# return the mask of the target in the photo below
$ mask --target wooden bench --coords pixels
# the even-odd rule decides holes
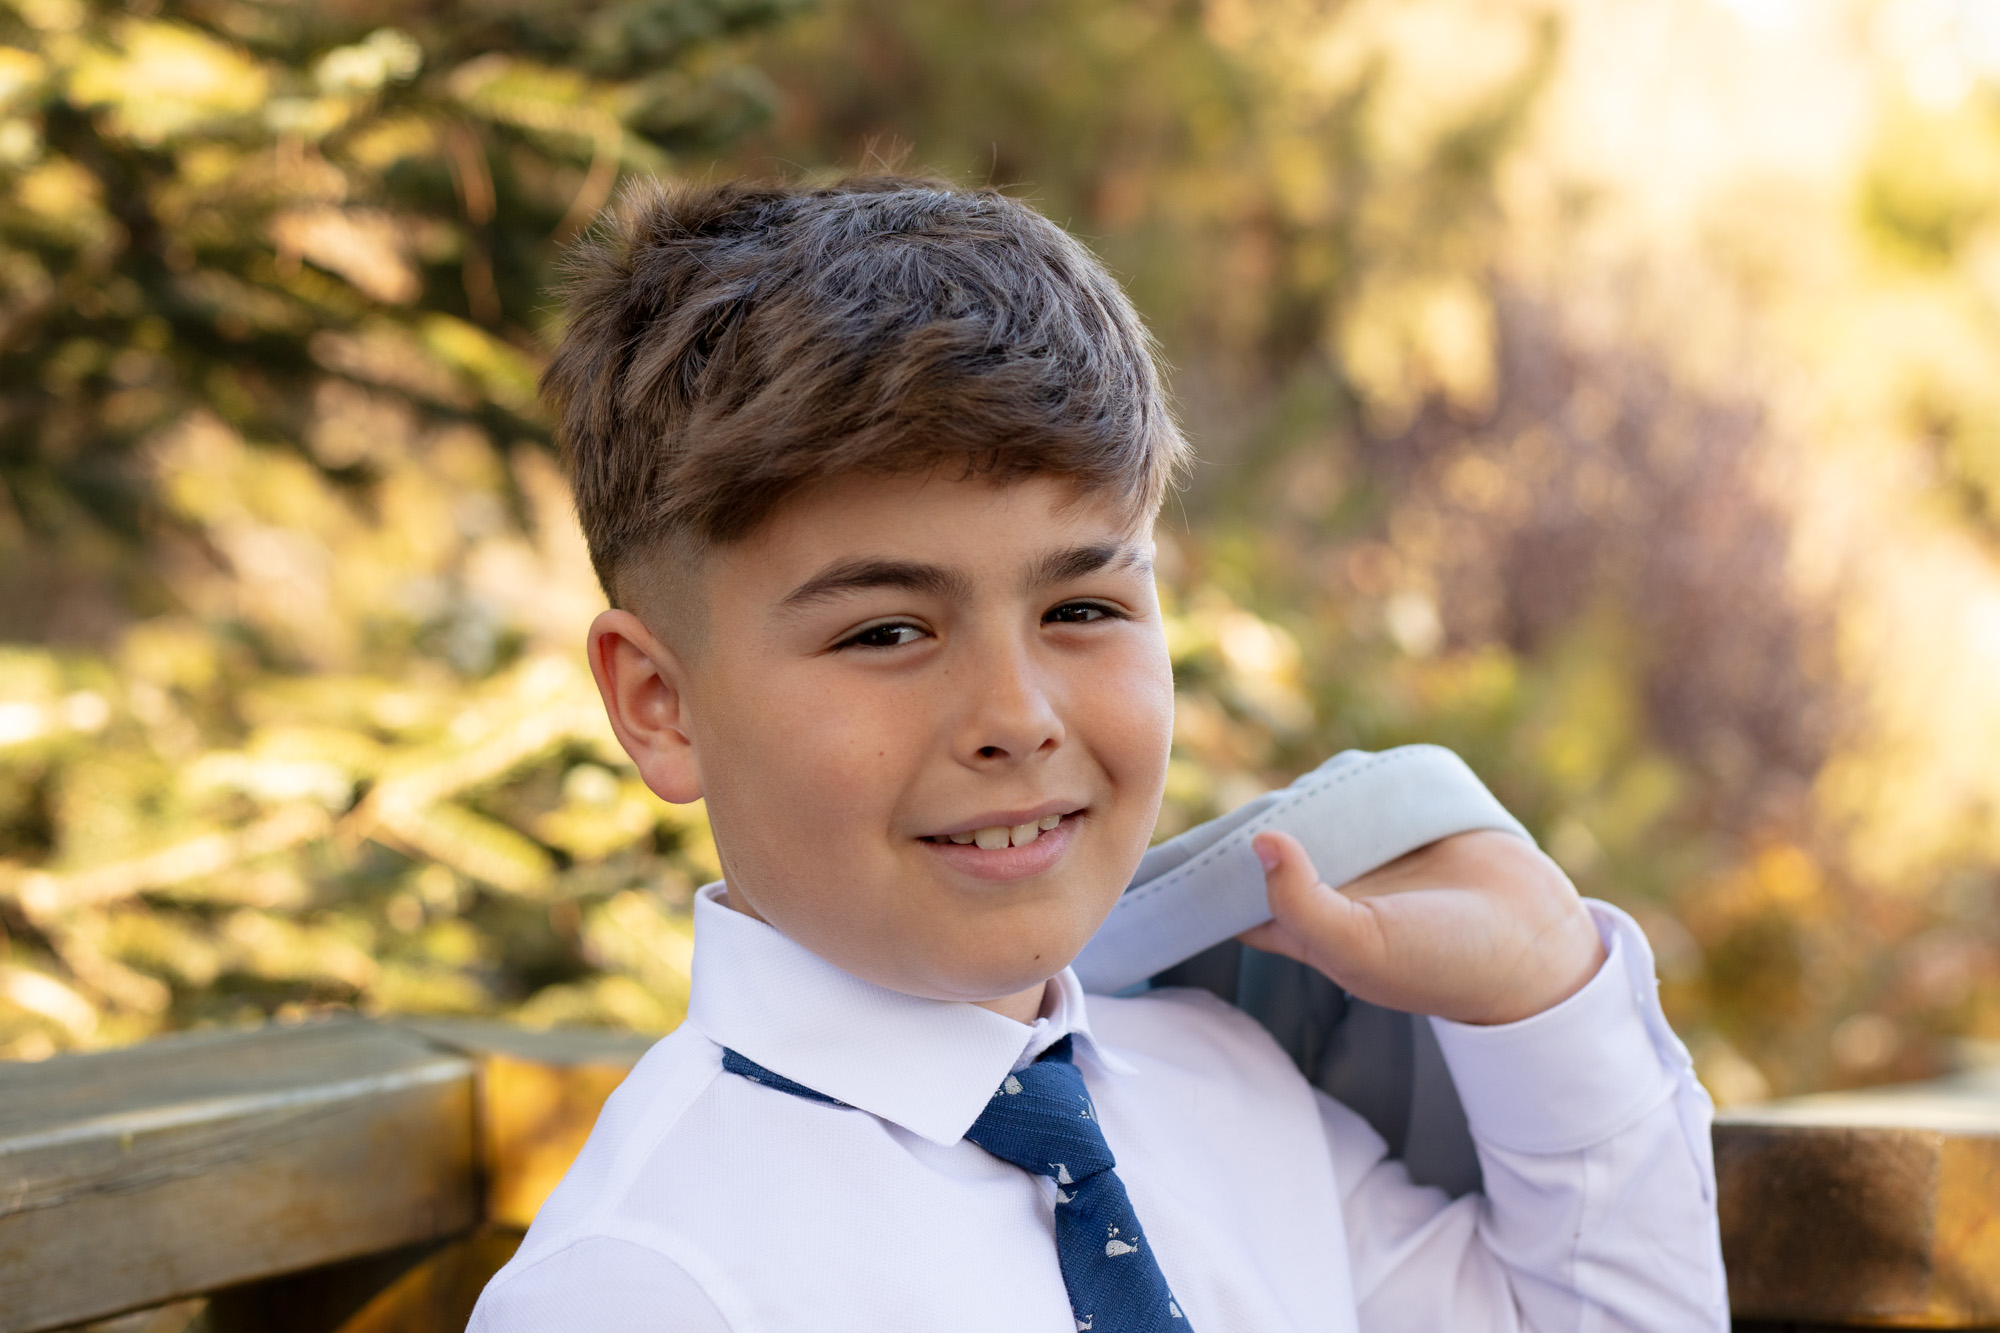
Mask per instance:
[[[426,1333],[462,1329],[480,1287],[513,1251],[522,1231],[580,1146],[601,1104],[650,1042],[591,1030],[537,1033],[482,1022],[342,1020],[166,1038],[124,1050],[0,1067],[0,1333],[35,1333],[202,1296],[211,1333]],[[1950,1329],[2000,1326],[2000,1073],[1903,1088],[1790,1101],[1726,1116],[1715,1129],[1724,1243],[1738,1328],[1776,1333],[1863,1326]]]

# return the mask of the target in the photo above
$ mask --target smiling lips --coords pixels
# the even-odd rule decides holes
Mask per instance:
[[[985,860],[984,854],[1011,853],[1043,843],[1053,852],[1058,844],[1066,844],[1074,826],[1086,812],[1082,807],[1050,809],[1048,804],[1037,810],[987,814],[994,823],[919,836],[920,841],[954,854],[951,859],[965,863],[968,856],[974,861]],[[1009,862],[1019,858],[1007,854],[994,859]],[[955,848],[966,848],[966,853],[956,853]]]
[[[1067,812],[1045,815],[1013,825],[998,824],[922,837],[918,841],[947,868],[976,879],[1009,882],[1047,873],[1063,860],[1082,820],[1082,808]]]
[[[1011,826],[998,825],[931,837],[926,840],[934,842],[948,842],[958,845],[976,845],[983,850],[998,850],[1010,847],[1022,847],[1034,843],[1041,833],[1056,829],[1062,821],[1063,815],[1047,815],[1038,820]]]

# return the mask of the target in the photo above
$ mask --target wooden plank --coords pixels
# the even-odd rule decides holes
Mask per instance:
[[[444,1243],[412,1247],[219,1292],[207,1304],[202,1333],[454,1333],[465,1328],[478,1297],[494,1273],[511,1258],[523,1236],[518,1230],[483,1228]]]
[[[466,1231],[477,1221],[479,1206],[473,1125],[473,1061],[406,1031],[356,1020],[181,1036],[115,1051],[0,1067],[0,1333],[29,1333],[159,1303],[236,1283]]]
[[[1958,1330],[2000,1325],[2000,1071],[1984,1071],[1924,1085],[1792,1099],[1719,1116],[1715,1134],[1723,1245],[1733,1312],[1739,1320]]]
[[[602,1030],[568,1028],[538,1033],[497,1023],[463,1020],[423,1020],[406,1024],[429,1038],[478,1061],[478,1119],[481,1154],[486,1170],[485,1217],[493,1225],[525,1229],[579,1152],[606,1100],[656,1038]]]

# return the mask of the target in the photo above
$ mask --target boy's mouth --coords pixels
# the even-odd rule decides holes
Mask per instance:
[[[1004,882],[1028,878],[1051,870],[1062,860],[1086,811],[1079,809],[1051,813],[1023,812],[1015,823],[995,823],[919,837],[918,841],[928,846],[931,855],[956,872],[978,879]]]
[[[1014,825],[993,825],[944,834],[928,835],[921,840],[935,844],[974,845],[983,850],[990,851],[1033,844],[1042,833],[1053,831],[1076,812],[1069,815],[1051,814]]]

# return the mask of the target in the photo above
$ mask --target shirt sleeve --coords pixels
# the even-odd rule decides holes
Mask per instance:
[[[692,1276],[670,1259],[642,1245],[611,1237],[595,1236],[579,1240],[522,1268],[509,1264],[482,1292],[466,1333],[730,1333],[731,1325]]]
[[[1588,902],[1607,949],[1607,962],[1580,992],[1547,1011],[1516,1023],[1485,1028],[1431,1019],[1460,1095],[1481,1160],[1485,1191],[1453,1201],[1440,1191],[1416,1186],[1364,1120],[1328,1097],[1319,1102],[1343,1193],[1344,1214],[1362,1333],[1449,1329],[1544,1333],[1581,1328],[1657,1333],[1729,1329],[1709,1131],[1712,1106],[1658,1005],[1650,948],[1635,922],[1617,908]]]

